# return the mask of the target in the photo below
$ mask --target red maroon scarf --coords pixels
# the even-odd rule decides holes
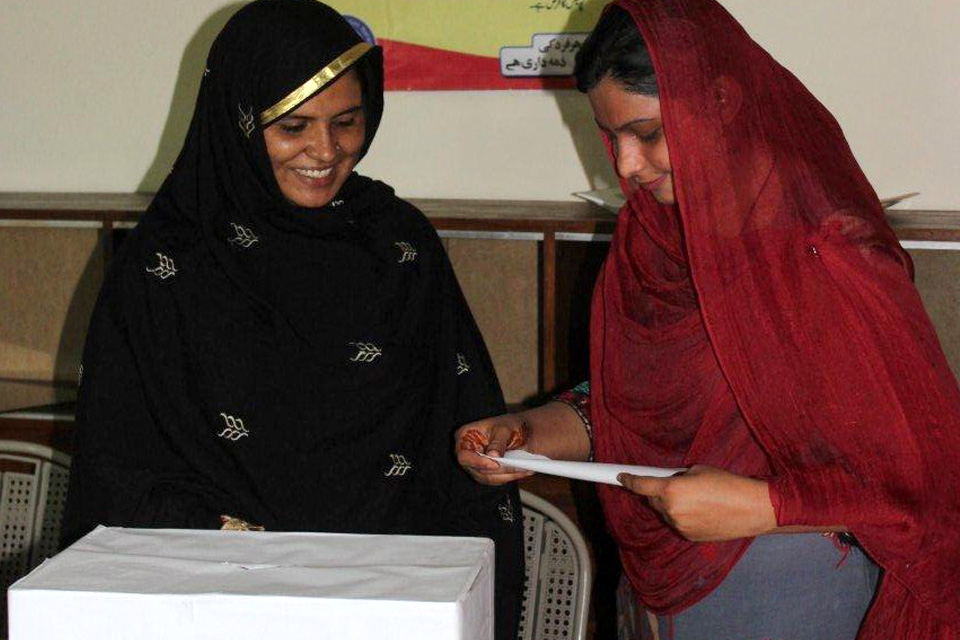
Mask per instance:
[[[779,525],[846,525],[886,573],[859,638],[956,638],[960,621],[960,393],[911,280],[912,264],[887,224],[877,198],[852,155],[837,122],[800,82],[750,39],[738,23],[714,0],[621,0],[616,3],[633,14],[655,65],[678,205],[660,206],[646,193],[633,193],[620,213],[611,250],[594,292],[591,333],[592,403],[597,460],[673,467],[704,463],[768,480]],[[645,605],[664,614],[676,613],[707,595],[725,576],[750,542],[689,543],[662,522],[643,500],[619,488],[605,487],[600,492],[631,583]],[[718,103],[718,86],[729,101],[724,112]]]

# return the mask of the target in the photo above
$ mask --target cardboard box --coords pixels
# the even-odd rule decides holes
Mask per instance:
[[[310,640],[493,640],[493,541],[478,538],[134,529],[100,527],[14,584],[8,592],[10,640],[134,640],[244,639]]]

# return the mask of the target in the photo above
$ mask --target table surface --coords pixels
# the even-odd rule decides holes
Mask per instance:
[[[430,199],[410,198],[410,202],[419,208],[441,228],[567,231],[602,231],[612,229],[614,216],[599,206],[580,201]],[[147,207],[155,194],[147,193],[107,193],[1,192],[0,197],[0,218],[10,219],[57,220],[106,220],[135,221]],[[951,241],[960,240],[960,211],[942,211],[891,209],[887,211],[888,221],[902,239]]]

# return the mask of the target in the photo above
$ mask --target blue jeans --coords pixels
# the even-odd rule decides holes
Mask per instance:
[[[717,589],[689,608],[671,617],[656,616],[660,640],[841,640],[853,640],[872,600],[879,577],[879,568],[856,546],[839,550],[833,538],[815,534],[784,534],[758,537]],[[620,609],[620,640],[645,640],[653,637],[646,611],[622,590],[619,606],[633,607],[633,611]]]

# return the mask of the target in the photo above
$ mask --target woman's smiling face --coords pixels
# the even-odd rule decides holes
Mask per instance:
[[[592,89],[587,92],[597,123],[608,139],[615,157],[617,173],[631,190],[641,188],[650,191],[657,201],[666,204],[673,204],[675,200],[672,171],[666,138],[664,133],[659,98],[628,91],[623,85],[608,74]]]
[[[278,186],[287,200],[302,207],[313,208],[323,207],[333,200],[359,160],[365,139],[365,120],[362,102],[362,88],[357,72],[350,70],[323,91],[269,125],[264,131],[266,148]]]

